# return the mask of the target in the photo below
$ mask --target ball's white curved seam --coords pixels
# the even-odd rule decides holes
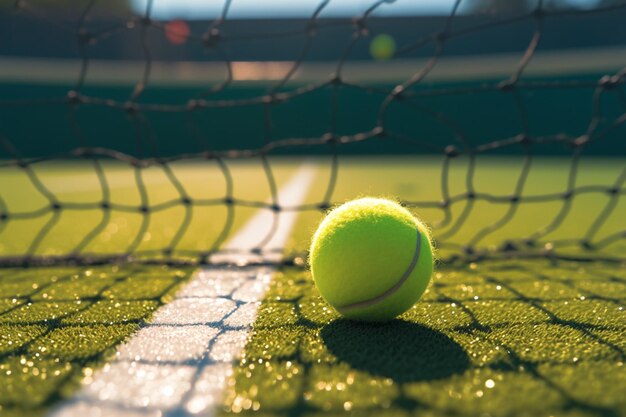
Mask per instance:
[[[381,294],[370,299],[353,303],[348,305],[336,307],[336,308],[341,314],[357,309],[366,308],[379,303],[396,293],[412,274],[419,260],[421,248],[421,235],[419,230],[417,227],[417,240],[416,247],[411,262],[402,277],[390,288]]]

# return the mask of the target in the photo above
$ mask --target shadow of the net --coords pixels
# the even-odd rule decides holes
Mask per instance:
[[[340,360],[346,362],[354,369],[365,371],[372,375],[387,377],[401,383],[419,381],[426,381],[446,378],[452,375],[462,373],[471,365],[467,353],[459,344],[443,333],[419,324],[398,320],[382,324],[369,324],[340,319],[325,326],[321,331],[321,336],[330,352]]]

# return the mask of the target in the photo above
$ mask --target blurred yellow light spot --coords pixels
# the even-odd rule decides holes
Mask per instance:
[[[393,37],[387,34],[381,34],[374,37],[370,44],[370,53],[372,57],[376,60],[381,61],[389,60],[393,57],[395,53],[396,47],[395,41]]]

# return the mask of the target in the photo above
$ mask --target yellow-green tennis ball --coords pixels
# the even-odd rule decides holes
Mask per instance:
[[[389,60],[394,56],[396,48],[395,40],[392,36],[385,34],[380,34],[373,38],[370,44],[370,53],[373,58],[380,61]]]
[[[346,203],[331,211],[321,223],[312,240],[309,260],[314,281],[323,298],[345,317],[365,321],[383,321],[392,319],[409,309],[423,294],[430,280],[433,269],[432,246],[428,229],[406,209],[397,203],[385,199],[363,198]]]

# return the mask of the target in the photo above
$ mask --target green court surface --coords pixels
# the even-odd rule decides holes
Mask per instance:
[[[227,391],[224,413],[259,410],[267,415],[340,415],[350,411],[365,415],[520,415],[617,416],[626,414],[626,337],[626,275],[622,263],[606,261],[573,262],[550,259],[439,263],[434,281],[423,299],[402,317],[384,326],[360,325],[343,320],[318,296],[304,262],[310,237],[323,213],[313,208],[301,212],[285,252],[297,254],[296,266],[279,269],[264,300],[243,358]],[[130,264],[126,266],[0,269],[0,409],[2,416],[38,416],[77,388],[78,382],[106,362],[114,347],[129,336],[190,277],[192,270]],[[457,233],[445,235],[450,226],[438,227],[443,215],[439,208],[420,208],[420,203],[441,201],[441,160],[430,158],[345,158],[341,158],[331,201],[338,202],[364,195],[386,196],[417,203],[411,205],[441,239],[439,255],[445,258],[507,213],[512,203],[477,201]],[[141,197],[132,168],[112,163],[104,165],[112,202],[134,208],[146,202],[152,207],[180,198],[180,193],[159,167],[141,170],[148,197]],[[101,185],[90,164],[64,164],[56,162],[33,166],[43,184],[62,204],[99,202],[103,197]],[[524,238],[549,224],[564,206],[562,198],[543,202],[521,203],[511,221],[475,243],[487,248],[506,240]],[[574,193],[572,207],[559,227],[539,239],[542,244],[583,237],[611,200],[611,194],[592,190]],[[66,210],[37,249],[38,254],[65,254],[101,221],[102,209]],[[478,157],[473,183],[476,192],[502,196],[513,195],[524,159]],[[197,200],[222,199],[228,193],[224,172],[212,161],[171,166],[190,197]],[[521,196],[559,194],[567,191],[571,160],[534,158]],[[177,249],[207,249],[218,238],[227,216],[224,204],[197,208]],[[9,213],[34,211],[49,204],[21,170],[4,168],[0,190]],[[247,201],[271,201],[271,189],[260,161],[229,162],[234,198]],[[106,227],[85,250],[111,254],[125,248],[138,232],[141,214],[122,210],[114,211]],[[279,189],[304,162],[315,164],[317,178],[304,204],[320,204],[330,185],[330,159],[274,159],[269,163]],[[623,176],[623,159],[581,159],[573,189],[616,184]],[[10,220],[0,233],[0,254],[9,256],[25,252],[51,213],[32,220]],[[179,206],[154,211],[138,250],[160,249],[175,234],[185,210]],[[624,229],[624,198],[619,200],[591,242]],[[453,159],[450,171],[450,196],[467,192],[467,160]],[[237,206],[230,237],[259,209]],[[625,252],[622,240],[594,255],[619,256]],[[451,207],[453,217],[458,219],[467,202],[462,200]],[[577,246],[565,247],[576,254]]]
[[[339,203],[364,195],[383,196],[409,202],[414,212],[431,226],[444,254],[470,242],[479,247],[489,247],[511,239],[521,239],[547,228],[564,207],[563,193],[572,190],[571,204],[558,227],[541,237],[541,243],[586,237],[592,242],[622,230],[625,225],[621,214],[626,208],[626,201],[606,192],[608,188],[622,186],[626,178],[623,160],[606,158],[583,158],[575,166],[569,158],[534,157],[529,163],[528,175],[522,176],[525,158],[478,156],[471,182],[476,195],[496,197],[501,200],[476,199],[459,228],[450,233],[455,221],[442,224],[443,210],[432,205],[442,201],[442,158],[424,157],[398,157],[376,158],[341,157],[335,184],[331,182],[331,159],[273,158],[269,160],[272,185],[260,160],[230,161],[226,163],[227,175],[216,161],[169,164],[171,176],[159,165],[139,170],[139,186],[136,172],[132,167],[118,163],[102,163],[111,206],[116,205],[107,219],[98,204],[105,199],[104,188],[94,167],[88,162],[61,163],[57,162],[34,164],[33,170],[47,191],[65,208],[34,254],[48,255],[70,253],[102,220],[107,225],[82,251],[92,253],[123,252],[137,236],[144,218],[140,210],[143,205],[150,208],[148,226],[137,247],[136,252],[157,251],[167,245],[185,223],[185,208],[180,200],[184,196],[207,204],[193,207],[189,223],[175,250],[205,250],[211,248],[224,229],[228,211],[224,199],[229,196],[240,203],[235,205],[233,223],[226,238],[230,236],[258,210],[254,203],[271,203],[272,188],[280,188],[303,162],[316,166],[316,179],[300,213],[299,221],[286,248],[287,252],[303,252],[323,213],[315,208],[323,202],[330,186],[332,202]],[[38,213],[36,217],[5,221],[0,248],[0,256],[25,253],[39,232],[53,216],[49,201],[22,169],[4,166],[0,190],[7,213]],[[459,219],[468,207],[468,159],[461,157],[451,160],[447,181],[449,197],[461,197],[449,207],[453,219]],[[508,198],[516,194],[531,199],[518,204],[512,219],[493,232],[476,239],[480,230],[501,220],[512,207]],[[594,235],[586,235],[599,216],[604,221]],[[619,241],[607,249],[620,254],[626,247],[624,243]],[[601,213],[611,201],[616,204],[607,217]],[[550,196],[547,201],[531,200],[539,196]],[[88,204],[89,208],[76,208],[70,205]]]
[[[548,227],[563,208],[564,202],[562,195],[568,190],[571,171],[575,172],[572,190],[582,190],[590,186],[621,186],[626,179],[626,169],[621,158],[583,158],[578,165],[573,165],[571,159],[533,157],[527,177],[522,175],[525,159],[521,157],[497,157],[481,156],[476,158],[472,184],[475,193],[505,198],[498,201],[479,200],[473,203],[465,221],[459,224],[458,230],[451,231],[455,221],[443,223],[444,213],[440,207],[432,207],[432,203],[440,203],[444,198],[442,191],[442,169],[443,157],[405,158],[344,158],[340,160],[340,166],[332,201],[341,202],[364,196],[381,196],[410,202],[412,211],[430,226],[440,247],[440,256],[444,257],[458,251],[460,247],[472,242],[475,246],[492,249],[504,241],[526,238]],[[545,243],[579,239],[587,234],[590,228],[613,198],[608,192],[593,190],[589,192],[573,192],[572,204],[558,227],[541,236],[539,242]],[[448,192],[451,197],[465,196],[468,191],[468,158],[458,158],[451,161],[448,173]],[[322,216],[319,212],[304,211],[294,231],[291,250],[304,251]],[[589,237],[592,242],[625,229],[624,217],[620,215],[626,210],[626,201],[618,198],[615,206],[596,234]],[[320,201],[327,190],[331,164],[318,162],[318,178],[308,198],[311,202]],[[508,198],[515,194],[517,188],[520,195],[530,198],[518,205],[512,218],[493,232],[476,239],[481,230],[502,220],[512,206]],[[450,206],[452,220],[458,220],[468,207],[468,200],[461,199]],[[618,241],[605,250],[618,254],[623,253],[626,247],[623,242]],[[549,201],[532,201],[533,196],[553,196]],[[577,246],[565,246],[569,251],[577,252]]]
[[[229,231],[237,230],[258,208],[245,206],[246,202],[271,201],[271,186],[260,159],[251,159],[244,162],[229,162],[222,166],[215,161],[204,161],[168,164],[168,171],[159,165],[143,168],[137,172],[130,165],[106,161],[102,162],[102,176],[90,162],[48,162],[32,165],[32,171],[44,188],[45,192],[36,186],[26,171],[13,167],[0,168],[3,180],[0,184],[0,193],[8,213],[36,213],[34,217],[7,221],[2,232],[4,237],[0,243],[0,255],[18,255],[26,252],[39,232],[53,217],[49,195],[64,207],[59,218],[33,254],[58,255],[69,253],[104,220],[106,227],[84,246],[84,252],[100,254],[124,252],[138,236],[145,216],[139,211],[142,206],[149,207],[148,225],[136,248],[136,252],[156,251],[166,246],[186,222],[185,208],[181,203],[182,197],[207,203],[193,208],[187,232],[180,239],[177,250],[210,249],[225,228],[228,211],[223,199],[227,196],[244,203],[235,207],[233,221]],[[294,163],[272,164],[271,176],[279,188],[298,166]],[[107,201],[112,208],[109,218],[99,205],[103,201]]]
[[[440,415],[469,416],[618,416],[626,414],[626,400],[623,394],[626,387],[626,274],[622,267],[598,262],[589,264],[562,262],[555,265],[546,260],[526,261],[487,262],[465,266],[441,265],[428,292],[413,308],[392,322],[378,325],[360,324],[341,319],[318,295],[309,273],[288,268],[277,274],[262,306],[244,356],[235,373],[235,383],[227,392],[225,413],[261,411],[264,416],[323,415],[360,415],[377,416]]]
[[[80,382],[91,377],[96,369],[100,368],[115,351],[115,347],[138,329],[158,307],[169,301],[177,289],[190,275],[190,269],[173,269],[162,267],[138,267],[132,266],[107,266],[90,268],[64,267],[25,269],[0,269],[0,416],[40,416],[51,406],[77,389]]]

